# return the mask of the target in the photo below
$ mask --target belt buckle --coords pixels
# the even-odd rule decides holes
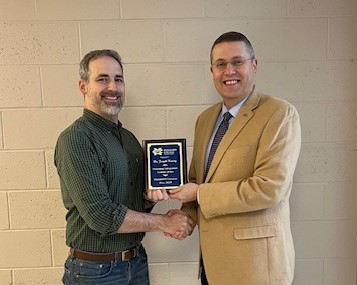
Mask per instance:
[[[127,251],[123,251],[119,254],[121,254],[121,261],[125,261],[127,259],[125,257],[126,253],[130,250],[125,250]]]
[[[126,250],[120,253],[121,257],[121,260],[124,261],[128,260],[135,257],[137,252],[136,248],[131,248],[133,249]],[[131,258],[126,258],[126,254],[130,252],[133,251],[133,256],[129,257]]]

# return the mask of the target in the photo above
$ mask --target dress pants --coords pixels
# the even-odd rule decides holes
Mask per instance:
[[[206,275],[204,266],[203,261],[201,258],[201,266],[202,264],[201,271],[201,284],[204,285],[209,285],[209,283],[208,283]]]

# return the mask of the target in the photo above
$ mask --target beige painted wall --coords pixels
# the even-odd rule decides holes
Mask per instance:
[[[219,99],[212,85],[209,70],[209,50],[213,41],[222,33],[229,30],[241,31],[249,37],[255,47],[259,63],[257,89],[288,100],[297,106],[301,117],[303,136],[303,144],[291,200],[292,227],[296,246],[296,277],[293,285],[356,285],[357,232],[357,0],[135,0],[0,0],[0,284],[59,284],[67,249],[64,241],[65,211],[62,205],[57,175],[53,165],[53,148],[59,133],[82,113],[82,99],[77,88],[79,59],[90,50],[100,48],[116,48],[124,58],[127,93],[126,107],[119,116],[125,127],[133,131],[139,139],[186,137],[191,155],[195,119],[202,110]],[[167,239],[161,234],[148,234],[145,240],[149,255],[152,285],[181,285],[198,284],[196,278],[198,254],[196,233],[184,242]],[[180,205],[172,201],[156,206],[155,212],[163,212]]]

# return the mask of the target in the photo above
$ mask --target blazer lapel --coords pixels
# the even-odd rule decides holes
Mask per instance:
[[[254,114],[253,110],[258,106],[261,95],[262,94],[253,92],[253,93],[247,100],[244,104],[239,111],[237,115],[234,119],[226,133],[222,139],[217,149],[211,164],[209,171],[205,180],[205,182],[208,182],[212,176],[219,164],[223,156],[229,147],[231,143],[235,140],[241,131],[252,118]],[[207,142],[206,146],[208,144],[208,140]]]
[[[205,168],[205,163],[207,147],[213,130],[218,116],[221,111],[222,107],[222,103],[217,103],[219,104],[214,105],[211,111],[206,116],[201,118],[202,120],[200,127],[196,129],[196,139],[199,139],[199,144],[203,147],[195,149],[195,152],[198,153],[197,158],[198,158],[196,166],[197,166],[196,173],[196,179],[198,183],[202,183],[204,178]]]

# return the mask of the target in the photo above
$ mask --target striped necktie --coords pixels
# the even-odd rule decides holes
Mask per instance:
[[[229,126],[229,120],[231,119],[232,115],[228,112],[227,112],[223,115],[223,119],[221,123],[218,128],[213,140],[210,150],[207,162],[207,164],[204,177],[206,177],[211,164],[215,153],[221,140],[226,132]]]

